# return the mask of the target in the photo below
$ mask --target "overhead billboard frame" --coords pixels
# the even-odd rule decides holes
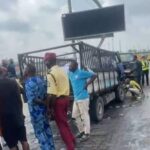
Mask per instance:
[[[87,34],[85,33],[86,31],[86,26],[88,30],[89,28],[90,29],[89,24],[87,25],[85,24],[84,26],[84,21],[88,23],[90,22],[87,19],[86,21],[87,16],[90,15],[91,21],[96,20],[97,18],[94,20],[93,18],[92,20],[92,14],[93,12],[96,13],[104,18],[103,22],[104,21],[105,21],[104,25],[102,24],[101,23],[102,18],[101,17],[98,21],[98,26],[99,24],[105,28],[106,28],[105,30],[107,31],[106,23],[108,21],[108,23],[111,22],[113,22],[113,20],[106,20],[108,19],[113,19],[108,15],[110,14],[111,16],[110,12],[105,15],[104,13],[108,10],[108,11],[112,10],[110,11],[117,10],[112,15],[116,14],[116,16],[112,16],[116,19],[118,19],[114,17],[118,17],[120,19],[121,23],[120,28],[118,31],[122,31],[125,30],[125,22],[124,9],[124,5],[118,5],[114,6],[111,6],[103,8],[90,10],[86,11],[76,12],[74,12],[70,14],[63,14],[62,16],[62,20],[63,32],[65,41],[70,40],[76,40],[85,39],[96,38],[113,37],[113,32],[117,32],[117,27],[119,26],[116,21],[114,24],[111,25],[116,25],[116,29],[112,30],[112,31],[109,29],[110,32],[106,32],[102,32],[103,29],[102,30],[97,27],[97,29],[101,32],[97,33],[94,31],[96,33],[92,33],[92,29],[93,30],[91,27],[91,31],[89,30],[89,33]],[[80,28],[81,25],[81,28],[84,33],[79,34],[77,30],[77,27]],[[80,14],[80,18],[82,18],[86,20],[84,20],[77,20],[77,18]],[[119,12],[122,14],[117,14],[115,13]],[[76,26],[74,25],[73,24],[74,21],[76,24]],[[90,24],[96,24],[97,22],[92,23]],[[69,25],[67,21],[70,21],[70,23]],[[66,33],[69,32],[71,33]],[[75,33],[76,31],[77,33]],[[87,14],[88,12],[88,15]]]

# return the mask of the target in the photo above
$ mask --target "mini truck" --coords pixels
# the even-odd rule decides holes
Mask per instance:
[[[29,52],[20,54],[18,54],[18,58],[20,70],[20,74],[22,78],[25,66],[30,62],[34,63],[36,67],[37,71],[38,74],[44,77],[46,76],[47,70],[43,60],[44,53],[54,51],[57,55],[57,64],[62,67],[66,66],[73,60],[75,55],[81,69],[84,69],[85,67],[94,72],[98,75],[97,76],[96,80],[88,87],[88,91],[90,95],[90,112],[91,120],[98,122],[103,119],[105,105],[106,105],[115,99],[121,101],[122,103],[125,99],[125,93],[123,88],[119,83],[117,77],[117,65],[120,61],[119,53],[106,50],[100,49],[91,45],[87,44],[83,42],[78,42],[80,43],[77,43],[65,45],[39,50]],[[72,52],[70,52],[66,50],[71,50],[74,49],[74,52],[70,51]]]

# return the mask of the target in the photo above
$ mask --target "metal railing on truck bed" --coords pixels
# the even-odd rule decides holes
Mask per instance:
[[[76,53],[79,64],[80,67],[83,68],[87,67],[88,68],[97,74],[97,78],[94,82],[88,89],[90,93],[99,93],[106,92],[111,89],[118,85],[116,68],[119,60],[117,52],[113,52],[101,49],[98,48],[82,42],[79,42],[79,43],[64,45],[56,47],[45,49],[33,51],[21,54],[18,54],[18,62],[19,60],[20,72],[22,78],[25,66],[30,62],[34,63],[36,67],[37,71],[37,73],[45,77],[47,70],[43,60],[43,57],[39,56],[39,54],[44,52],[55,51],[57,55],[57,63],[59,66],[63,66],[69,63],[73,60],[73,55]],[[70,48],[72,51],[72,47],[75,51],[73,52],[65,52],[64,50],[63,54],[59,54],[60,50],[66,48],[64,49]]]

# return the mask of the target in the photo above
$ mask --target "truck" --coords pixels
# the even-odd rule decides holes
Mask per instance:
[[[18,59],[20,70],[20,74],[22,78],[24,76],[23,75],[25,67],[28,63],[32,63],[36,66],[37,72],[41,76],[45,77],[47,73],[47,69],[44,63],[43,59],[44,53],[49,52],[55,52],[57,56],[57,64],[62,67],[65,68],[72,61],[73,61],[75,57],[78,62],[81,69],[87,68],[95,73],[97,76],[96,80],[90,85],[89,84],[88,90],[90,97],[90,112],[91,120],[95,122],[99,122],[103,119],[105,106],[106,105],[115,99],[124,102],[125,98],[125,93],[123,88],[120,83],[119,85],[117,71],[117,64],[121,62],[120,57],[118,52],[115,52],[102,49],[99,48],[88,44],[83,42],[79,42],[71,44],[70,44],[44,49],[32,51],[24,53],[18,54]],[[74,51],[71,50],[73,49]]]

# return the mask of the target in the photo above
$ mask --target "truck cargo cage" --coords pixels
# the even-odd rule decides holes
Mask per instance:
[[[18,55],[20,70],[21,77],[23,77],[23,73],[26,65],[31,62],[35,65],[38,74],[45,77],[47,70],[43,60],[43,57],[37,56],[39,52],[40,53],[44,56],[43,52],[47,53],[45,52],[55,51],[57,56],[57,64],[62,67],[67,64],[74,60],[73,55],[76,54],[77,56],[77,60],[81,68],[85,68],[85,67],[94,72],[97,74],[97,78],[94,82],[88,89],[90,93],[91,93],[95,92],[100,93],[104,91],[107,92],[107,90],[111,90],[113,88],[118,84],[116,71],[117,63],[119,60],[117,53],[101,49],[82,42],[78,42],[80,43],[69,44],[51,48],[39,50],[34,51],[21,54]],[[64,52],[61,54],[57,54],[63,48],[68,49],[66,48],[70,48],[72,51],[72,48],[76,51],[72,52]]]

